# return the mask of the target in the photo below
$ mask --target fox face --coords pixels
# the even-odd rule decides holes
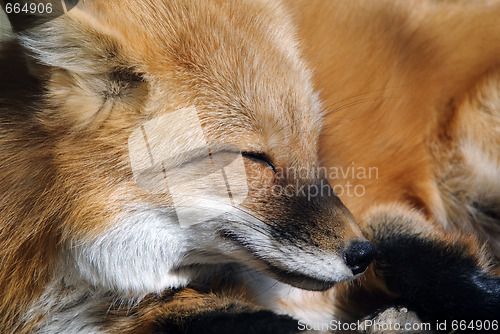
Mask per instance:
[[[15,109],[27,117],[2,120],[3,161],[12,161],[2,167],[2,192],[9,200],[2,216],[19,220],[14,224],[6,223],[4,243],[29,245],[27,253],[20,248],[10,252],[38,267],[31,255],[38,249],[45,249],[36,261],[45,263],[39,279],[28,288],[35,295],[44,289],[43,282],[60,281],[69,286],[85,282],[101,289],[116,291],[122,296],[135,297],[185,285],[200,274],[202,265],[233,262],[244,263],[283,282],[303,289],[324,290],[363,271],[373,258],[373,247],[362,236],[352,216],[337,197],[321,172],[316,148],[322,120],[321,106],[310,82],[310,74],[299,56],[285,10],[278,4],[247,1],[213,3],[202,1],[107,2],[91,1],[81,3],[65,15],[19,34],[18,41],[28,58],[25,76],[41,82],[40,97],[24,106],[18,101],[6,102],[7,109]],[[3,278],[3,287],[10,287],[15,300],[13,278]]]

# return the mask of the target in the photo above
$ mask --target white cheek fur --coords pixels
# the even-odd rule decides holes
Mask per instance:
[[[190,230],[181,228],[175,219],[163,212],[157,210],[137,211],[119,221],[115,227],[94,240],[79,243],[72,246],[70,260],[74,261],[78,275],[93,285],[129,296],[138,296],[152,292],[159,292],[167,288],[175,288],[187,284],[189,280],[188,274],[182,271],[178,272],[172,271],[181,264],[181,262],[186,253],[193,247],[189,234]]]

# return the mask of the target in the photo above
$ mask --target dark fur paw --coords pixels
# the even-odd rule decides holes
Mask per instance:
[[[464,320],[497,319],[500,314],[500,278],[488,273],[481,263],[481,254],[470,246],[464,238],[434,235],[412,231],[408,222],[403,219],[392,219],[388,224],[378,224],[371,238],[377,249],[377,256],[374,269],[391,290],[400,295],[400,302],[416,310],[423,320],[437,319],[441,320],[450,319]]]

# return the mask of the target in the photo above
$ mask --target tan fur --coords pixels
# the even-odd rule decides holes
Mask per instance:
[[[303,49],[314,70],[316,86],[320,89],[328,114],[323,134],[322,155],[325,165],[347,168],[354,162],[357,167],[378,167],[379,179],[331,179],[332,184],[358,183],[366,188],[366,196],[341,196],[356,218],[360,218],[375,204],[402,202],[424,211],[427,217],[448,228],[453,224],[449,217],[456,208],[446,208],[447,196],[440,187],[443,169],[452,168],[457,172],[461,167],[455,164],[449,153],[473,135],[470,140],[496,163],[499,159],[496,130],[498,119],[497,74],[487,73],[500,65],[499,25],[500,5],[494,1],[481,5],[475,2],[409,1],[354,1],[350,2],[313,0],[309,1],[291,1],[290,6],[296,9],[296,16],[303,42]],[[481,104],[488,104],[486,112],[481,112]],[[469,186],[465,178],[461,187]]]
[[[336,177],[330,179],[333,186],[360,185],[366,192],[361,196],[340,196],[364,229],[383,220],[376,213],[381,204],[388,216],[403,210],[400,216],[417,230],[430,228],[429,238],[458,244],[463,243],[484,270],[494,272],[487,255],[492,253],[497,259],[492,263],[498,267],[500,233],[498,220],[499,196],[500,145],[498,132],[500,121],[500,71],[500,3],[496,1],[356,1],[294,0],[288,3],[294,12],[305,55],[314,70],[314,80],[324,104],[327,114],[321,145],[321,156],[326,166],[346,169],[354,165],[365,169],[376,167],[379,173],[377,178]],[[348,283],[341,284],[331,298],[335,305],[337,314],[355,318],[373,311],[392,296],[372,272],[368,272],[362,282],[363,289]],[[418,210],[420,217],[416,219],[411,209]]]
[[[30,332],[43,322],[45,315],[32,310],[37,300],[56,277],[61,255],[72,243],[96,239],[119,221],[124,206],[133,202],[170,206],[173,202],[167,193],[148,193],[134,187],[126,142],[137,125],[180,108],[194,106],[201,111],[201,120],[210,141],[238,144],[242,151],[265,152],[277,167],[314,169],[320,166],[317,150],[322,121],[319,101],[310,83],[311,75],[301,57],[285,7],[273,1],[120,1],[84,1],[68,14],[29,34],[22,41],[31,54],[28,66],[17,57],[27,52],[16,43],[5,44],[2,53],[1,117],[0,219],[0,292],[0,327],[7,332]],[[363,197],[341,196],[364,228],[379,219],[403,219],[432,237],[452,244],[456,231],[476,232],[498,256],[498,228],[485,219],[462,221],[454,213],[466,206],[479,217],[483,213],[472,207],[477,197],[486,204],[497,199],[485,193],[490,176],[465,163],[470,143],[498,168],[497,130],[498,116],[498,71],[500,51],[499,5],[493,2],[442,1],[292,0],[286,4],[295,16],[303,52],[314,71],[313,80],[328,113],[322,139],[322,163],[329,167],[377,167],[378,179],[329,179],[333,185],[360,184],[367,190]],[[284,174],[277,177],[264,165],[246,160],[251,189],[245,208],[270,222],[279,222],[288,231],[302,231],[318,249],[339,253],[349,241],[361,238],[351,215],[335,197],[313,205],[303,205],[303,198],[272,197],[269,185],[314,184],[325,178],[298,178]],[[170,319],[215,310],[257,310],[250,295],[204,293],[189,289],[176,292],[166,290],[164,298],[151,294],[127,313],[121,308],[105,313],[114,302],[104,298],[97,311],[103,332],[150,331],[163,316]],[[359,286],[345,284],[319,298],[321,307],[330,307],[336,314],[352,318],[373,310],[385,299],[394,297],[370,270]],[[488,270],[487,254],[473,237],[459,236],[459,241],[478,258],[479,267]],[[288,304],[290,314],[297,308],[309,303]]]

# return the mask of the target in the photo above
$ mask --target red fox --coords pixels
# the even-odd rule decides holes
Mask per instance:
[[[203,284],[212,273],[218,273],[239,264],[297,288],[322,291],[363,272],[373,258],[374,250],[321,173],[295,173],[296,170],[319,171],[318,143],[322,121],[322,108],[311,82],[311,75],[300,55],[288,13],[279,2],[245,0],[229,1],[170,0],[166,1],[95,1],[81,1],[64,15],[36,24],[37,17],[7,10],[16,37],[2,44],[0,103],[0,266],[0,326],[2,333],[199,333],[206,332],[287,333],[297,332],[297,322],[290,317],[269,312],[241,297],[224,297],[204,290]]]
[[[495,319],[500,313],[500,281],[498,277],[498,155],[500,35],[499,6],[495,2],[358,0],[220,1],[95,1],[82,1],[63,16],[26,29],[28,16],[10,14],[16,37],[2,46],[0,97],[0,196],[0,327],[4,333],[295,333],[307,324],[328,324],[333,319],[356,320],[392,305],[405,305],[424,319]],[[375,255],[375,262],[355,283],[341,283],[363,272]],[[372,244],[366,241],[354,221],[355,217]]]

